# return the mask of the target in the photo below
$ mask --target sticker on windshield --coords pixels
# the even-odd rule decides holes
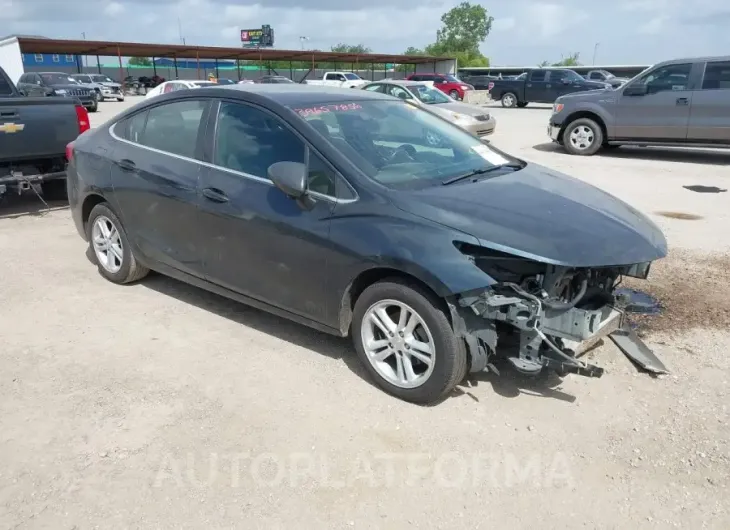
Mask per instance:
[[[299,108],[293,110],[301,116],[304,117],[326,113],[344,111],[361,110],[362,106],[355,103],[348,103],[344,104],[332,104],[306,108]]]
[[[510,162],[504,157],[488,148],[487,146],[482,144],[482,145],[473,146],[471,149],[491,164],[496,165],[502,165]]]

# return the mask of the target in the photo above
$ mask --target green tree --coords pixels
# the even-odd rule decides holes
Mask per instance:
[[[403,55],[410,56],[415,56],[422,55],[424,54],[423,50],[410,46],[403,53]]]
[[[137,66],[152,67],[152,60],[147,57],[131,57],[127,63],[131,66]]]
[[[373,52],[370,48],[362,44],[353,45],[349,45],[344,43],[340,43],[335,46],[330,47],[332,52],[342,53],[361,54],[367,54]]]
[[[479,47],[486,39],[491,29],[493,17],[489,16],[486,8],[478,4],[473,5],[468,2],[463,2],[450,10],[441,17],[442,28],[437,31],[436,44],[444,51],[479,53]]]
[[[579,54],[580,53],[576,52],[566,57],[564,55],[560,61],[552,64],[552,66],[560,67],[564,67],[581,66],[581,64],[579,61]]]
[[[550,62],[545,60],[543,61],[537,65],[537,66],[541,68],[550,66]]]

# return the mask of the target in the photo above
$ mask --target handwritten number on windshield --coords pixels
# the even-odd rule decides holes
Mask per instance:
[[[333,104],[307,108],[299,108],[293,110],[301,116],[304,117],[332,112],[349,111],[362,109],[361,105],[354,103],[348,103],[344,104]]]

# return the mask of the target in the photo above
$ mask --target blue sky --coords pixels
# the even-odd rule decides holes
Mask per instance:
[[[174,43],[180,40],[178,18],[187,44],[239,46],[239,29],[269,24],[274,28],[278,48],[300,49],[300,36],[307,36],[306,47],[326,50],[336,43],[364,44],[376,51],[399,53],[409,46],[423,46],[433,41],[443,13],[457,4],[458,0],[423,0],[419,2],[400,0],[304,0],[269,0],[264,3],[221,0],[0,0],[0,26],[3,34],[16,33],[78,39],[85,33],[87,39]],[[509,2],[481,2],[495,19],[492,32],[482,47],[483,53],[491,59],[493,65],[529,65],[579,52],[583,63],[590,64],[596,50],[596,64],[648,64],[671,58],[701,55],[720,55],[730,48],[730,2],[718,0],[694,0],[690,3],[678,0],[617,0],[613,2],[513,0]]]

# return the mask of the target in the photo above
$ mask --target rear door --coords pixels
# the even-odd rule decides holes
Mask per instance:
[[[628,85],[617,95],[615,139],[658,141],[683,141],[687,139],[691,103],[693,96],[691,81],[693,63],[682,63],[662,66],[648,72]],[[647,94],[635,96],[624,94],[626,87],[636,84],[645,85]]]
[[[206,234],[206,274],[209,281],[290,312],[321,322],[326,318],[327,257],[329,245],[330,218],[335,204],[334,176],[331,167],[308,148],[302,138],[277,116],[260,107],[235,101],[221,101],[217,116],[217,122],[209,139],[210,162],[200,179],[204,198],[201,205],[201,226]],[[268,177],[268,167],[278,161],[308,162],[313,203],[310,208],[304,207],[276,188]],[[327,136],[327,126],[319,128]]]
[[[198,206],[199,202],[198,183],[201,168],[200,161],[209,100],[201,99],[183,99],[164,103],[137,113],[116,124],[111,131],[117,141],[113,152],[112,183],[115,198],[120,208],[124,224],[132,240],[147,258],[198,277],[203,277],[203,252],[201,243],[205,236],[200,229]]]
[[[687,141],[730,144],[730,61],[710,61],[705,64],[701,83],[692,93]]]
[[[555,96],[550,79],[548,70],[544,69],[536,69],[531,71],[528,75],[524,85],[524,101],[541,103],[554,101]],[[517,80],[516,84],[520,83]]]

